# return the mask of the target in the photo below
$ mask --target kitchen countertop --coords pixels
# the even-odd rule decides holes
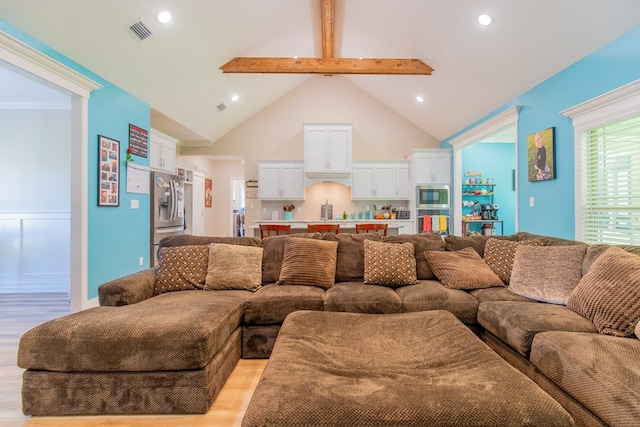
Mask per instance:
[[[359,219],[333,220],[314,219],[298,220],[256,220],[254,225],[246,227],[252,229],[258,229],[260,224],[290,224],[292,229],[306,229],[308,224],[340,224],[342,228],[350,229],[351,228],[355,229],[355,224],[376,223],[387,223],[389,229],[395,229],[400,227],[405,224],[414,222],[410,219],[398,219],[394,220],[390,219],[369,219],[371,220]]]

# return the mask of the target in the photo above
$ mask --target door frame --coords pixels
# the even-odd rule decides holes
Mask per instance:
[[[70,222],[71,227],[70,240],[70,312],[80,311],[93,305],[88,299],[88,148],[88,103],[90,92],[103,86],[0,30],[0,60],[10,64],[49,83],[54,87],[71,96],[71,152],[77,154],[75,167],[71,167]]]
[[[230,223],[229,221],[230,227],[230,236],[236,237],[235,231],[234,210],[233,200],[234,186],[235,181],[241,181],[244,187],[245,179],[244,177],[230,177],[230,184],[229,201]],[[246,195],[243,199],[243,206],[246,202]],[[246,234],[246,228],[245,230],[245,236]]]

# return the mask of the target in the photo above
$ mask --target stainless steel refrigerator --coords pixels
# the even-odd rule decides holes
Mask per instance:
[[[151,252],[150,254],[151,266],[157,265],[157,251],[160,240],[169,236],[175,236],[184,234],[184,185],[182,180],[178,176],[160,172],[152,172],[151,177],[150,189],[151,201]]]

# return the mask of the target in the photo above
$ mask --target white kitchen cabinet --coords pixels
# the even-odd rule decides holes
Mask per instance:
[[[176,151],[176,145],[178,140],[153,129],[150,131],[149,148],[150,169],[160,171],[171,173],[175,173]]]
[[[352,199],[373,200],[388,200],[409,199],[409,187],[408,164],[405,162],[358,162],[353,165]]]
[[[352,126],[344,124],[310,124],[304,126],[304,161],[305,173],[309,176],[347,176],[351,173],[352,153]]]
[[[413,173],[416,185],[427,184],[451,184],[451,150],[445,149],[434,149],[430,150],[426,149],[424,150],[414,150],[412,156]]]
[[[258,162],[258,174],[259,198],[265,200],[304,200],[304,195],[303,166],[302,162]]]

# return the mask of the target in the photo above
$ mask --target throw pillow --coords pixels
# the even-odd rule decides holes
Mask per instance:
[[[364,284],[374,284],[395,287],[414,284],[417,282],[416,269],[416,263],[414,253],[414,245],[411,243],[388,243],[378,242],[371,240],[364,240]]]
[[[205,281],[205,290],[244,290],[255,291],[261,286],[262,276],[262,264],[263,248],[259,247],[212,243],[209,249],[208,268]]]
[[[446,287],[452,289],[474,289],[503,286],[502,281],[483,260],[473,247],[467,247],[457,251],[425,251],[424,256],[428,262],[431,269],[435,275],[442,283]]]
[[[591,320],[600,333],[614,336],[627,337],[634,333],[634,326],[637,335],[639,329],[637,325],[640,320],[640,256],[629,253],[618,247],[611,247],[593,262],[589,271],[582,279],[570,295],[567,305],[570,309]]]
[[[314,239],[287,238],[285,241],[282,266],[277,284],[282,285],[303,285],[318,286],[325,289],[331,288],[335,282],[335,278],[337,251],[338,243],[330,241]]]
[[[640,339],[640,320],[636,325],[635,329],[635,333],[636,337]]]
[[[158,254],[158,268],[154,290],[154,295],[161,294],[167,292],[185,290],[203,289],[207,272],[207,268],[209,255],[209,245],[186,245],[188,246],[164,247],[159,249]]]
[[[492,269],[505,285],[509,285],[512,272],[515,255],[518,245],[541,245],[541,243],[533,240],[524,242],[519,242],[492,238],[487,240],[484,250],[484,254],[483,258],[486,264]]]
[[[567,299],[582,277],[582,265],[586,249],[586,244],[568,246],[538,246],[518,245],[514,260],[509,289],[516,294],[535,300],[555,304],[566,305]]]
[[[387,236],[382,239],[386,243],[412,243],[414,246],[414,254],[416,265],[416,274],[418,280],[434,279],[433,273],[429,267],[428,263],[423,255],[424,251],[429,250],[445,250],[445,243],[441,235],[434,233],[419,233],[417,234],[404,234],[393,236]]]

